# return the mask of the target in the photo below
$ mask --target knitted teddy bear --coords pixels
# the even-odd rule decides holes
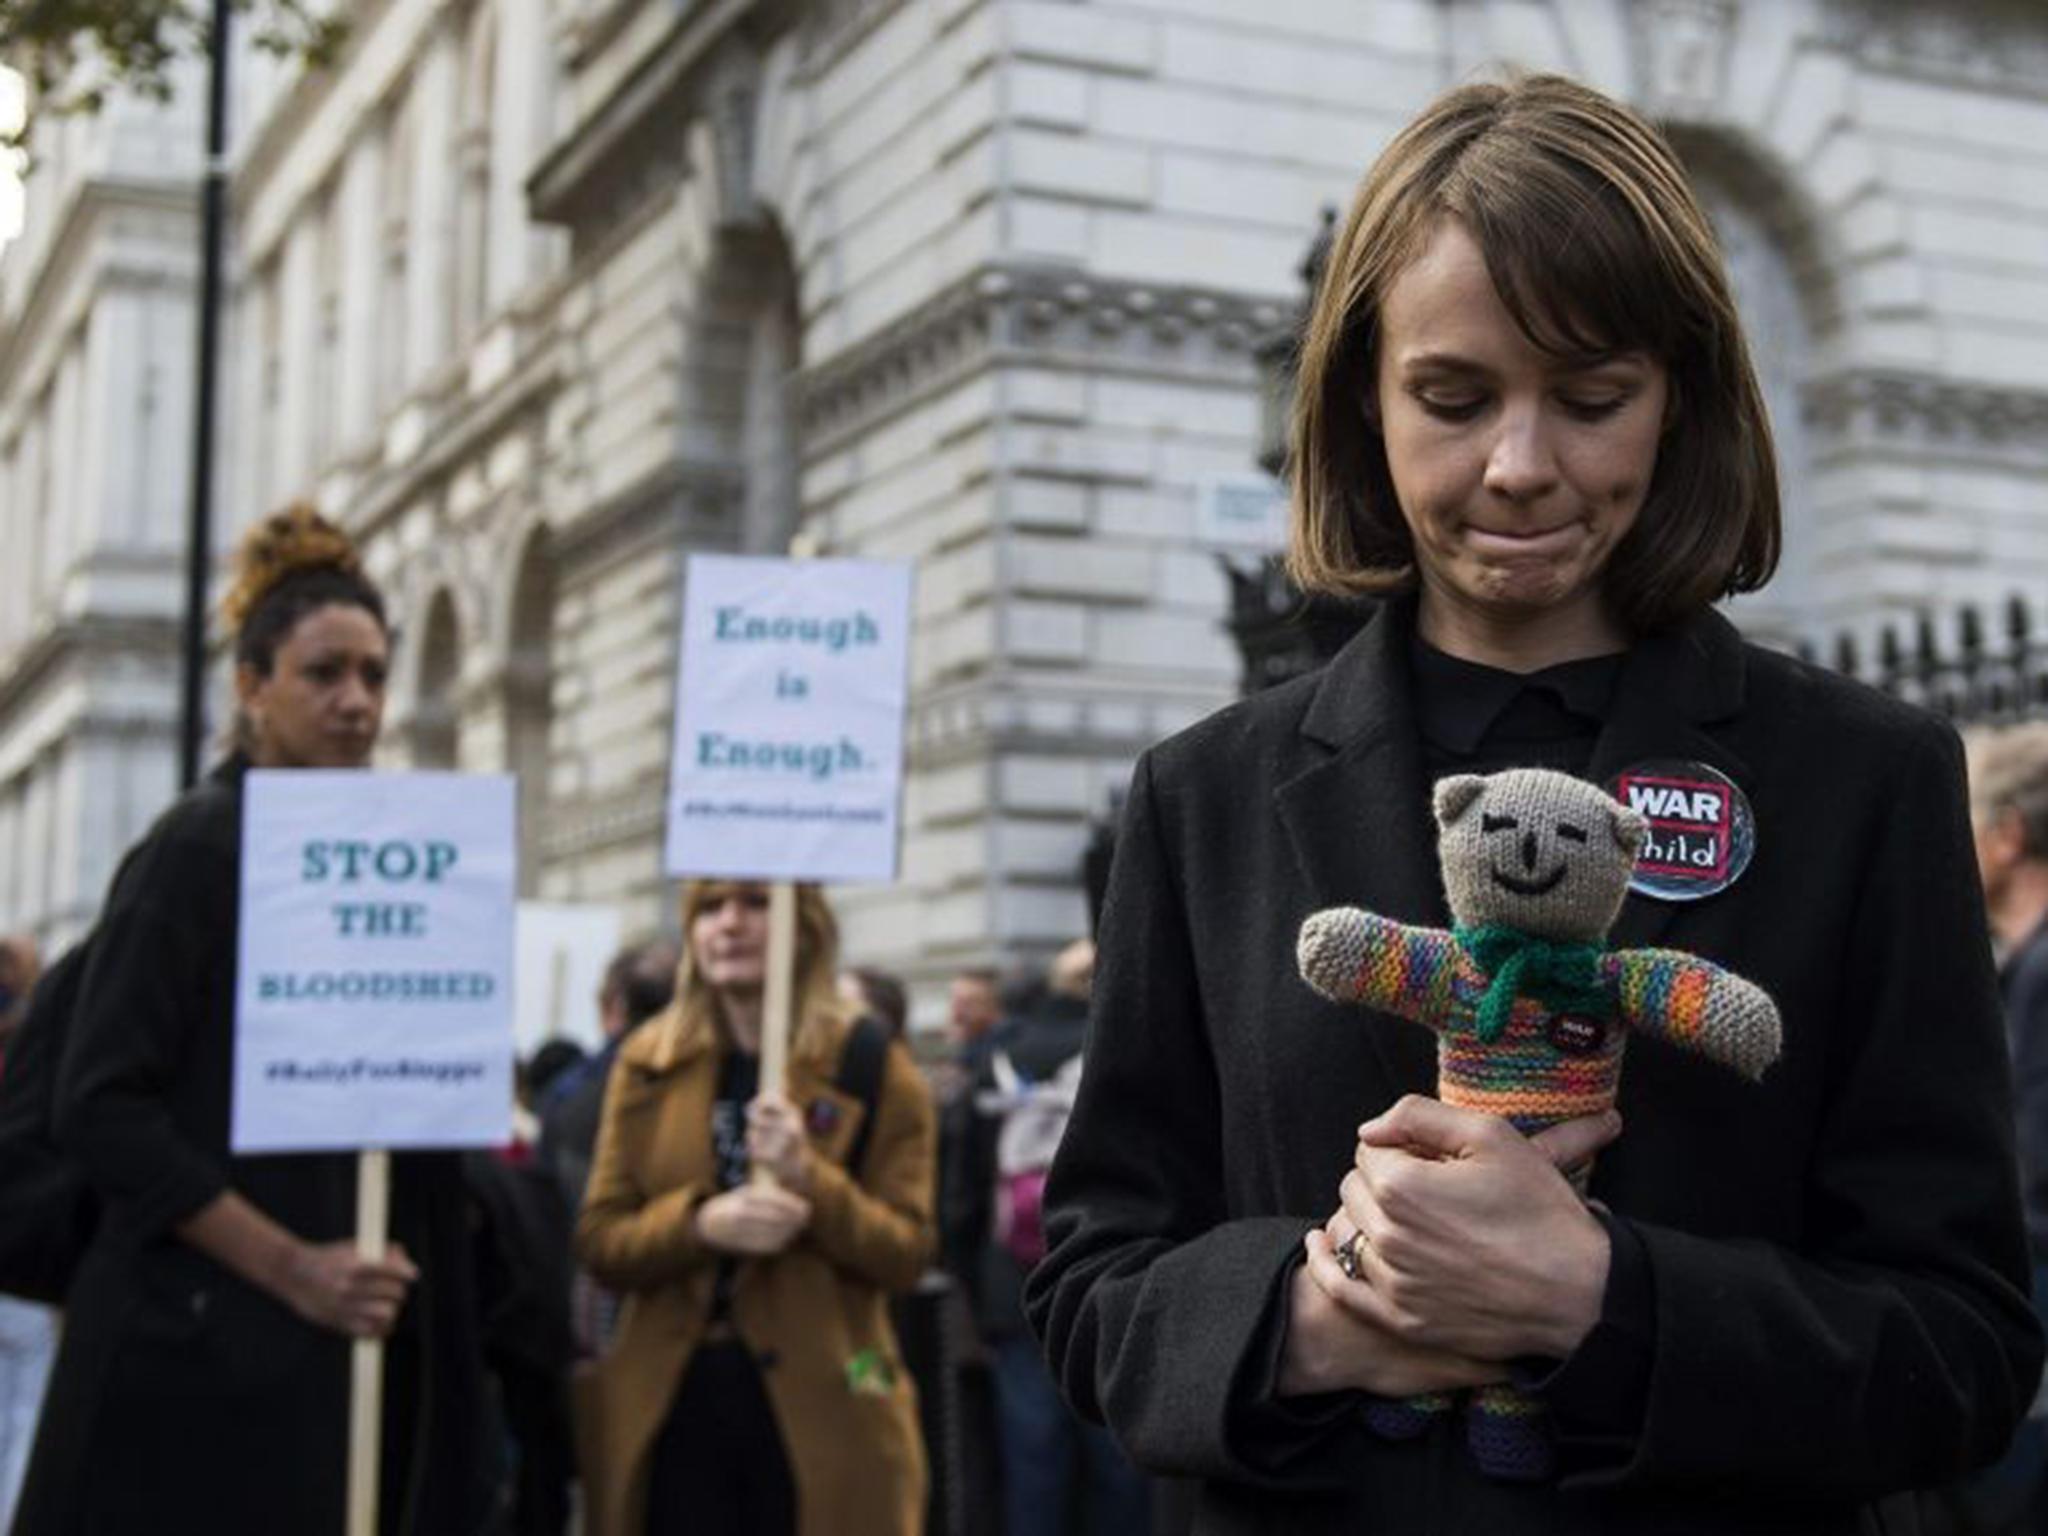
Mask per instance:
[[[1438,1034],[1439,1098],[1506,1118],[1525,1134],[1613,1106],[1629,1031],[1649,1032],[1757,1079],[1777,1058],[1781,1032],[1777,1008],[1761,988],[1710,962],[1675,950],[1605,948],[1648,828],[1644,818],[1586,782],[1549,770],[1515,769],[1487,776],[1461,775],[1441,780],[1433,794],[1444,885],[1454,929],[1410,927],[1358,908],[1340,907],[1314,913],[1302,926],[1297,947],[1300,973],[1316,991],[1333,1000],[1358,1003],[1428,1025]],[[1499,1479],[1534,1480],[1550,1476],[1554,1456],[1539,1404],[1508,1384],[1477,1388],[1465,1410],[1469,1448],[1484,1472]],[[1433,1394],[1404,1400],[1372,1399],[1366,1421],[1386,1439],[1411,1438],[1454,1405],[1450,1394]],[[1587,1164],[1572,1175],[1582,1197],[1591,1168]]]

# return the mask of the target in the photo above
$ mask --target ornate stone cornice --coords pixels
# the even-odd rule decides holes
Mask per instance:
[[[902,8],[906,0],[815,0],[815,6],[804,34],[801,60],[804,77],[811,80],[828,71],[891,15]]]
[[[743,472],[734,465],[701,463],[676,457],[605,502],[566,516],[553,529],[553,557],[563,572],[602,556],[604,552],[657,532],[666,523],[665,536],[698,544],[729,539],[736,523],[736,509],[744,488]]]
[[[120,657],[166,658],[176,656],[180,626],[175,618],[114,617],[90,615],[47,624],[0,661],[0,738],[7,736],[26,706],[64,667]]]
[[[680,176],[684,167],[684,125],[697,109],[700,79],[718,44],[756,8],[757,0],[706,0],[680,15],[663,41],[595,108],[553,148],[527,182],[530,208],[536,218],[573,227],[579,244],[595,238],[644,199],[647,189]]]
[[[942,684],[912,699],[906,723],[906,767],[913,772],[925,772],[1012,755],[1099,761],[1105,757],[1134,757],[1172,731],[1228,701],[1228,690],[1189,683],[1151,690],[1140,696],[1126,687],[1056,694],[1037,684],[1026,692],[1001,676],[982,676],[967,682]],[[1057,727],[1032,722],[1030,709],[1050,703],[1060,705],[1067,719]]]
[[[621,33],[644,0],[586,0],[582,7],[564,19],[558,30],[567,65],[572,70],[581,68]]]
[[[1852,370],[1808,382],[1802,403],[1809,426],[1840,437],[1865,437],[1911,447],[1941,447],[2048,455],[2048,390],[1991,386],[1899,371]]]
[[[1221,291],[1178,288],[1099,277],[1057,267],[988,268],[948,287],[870,338],[798,375],[799,410],[806,457],[831,450],[970,373],[1003,361],[1026,361],[1150,375],[1219,380],[1251,386],[1258,378],[1253,345],[1286,319],[1287,307],[1275,299]]]
[[[601,848],[645,842],[657,848],[666,818],[666,794],[663,785],[651,785],[563,802],[548,805],[538,840],[543,860],[571,859]]]
[[[289,85],[279,91],[231,171],[231,198],[239,212],[274,175],[293,145],[299,142],[332,97],[348,83],[366,43],[391,7],[392,0],[344,0],[344,5],[329,8],[346,11],[347,26],[339,56],[324,68],[303,68]]]
[[[2040,98],[2048,96],[2048,14],[2029,0],[1945,0],[1941,5],[1908,5],[1895,0],[1828,0],[1821,17],[1821,39],[1871,69]]]
[[[53,318],[60,318],[81,281],[147,273],[146,264],[130,263],[118,272],[99,256],[98,246],[117,230],[116,222],[122,214],[138,213],[154,219],[176,219],[195,227],[199,216],[198,188],[192,183],[106,178],[85,182],[65,206],[60,227],[23,283],[24,303],[13,323],[0,330],[0,395],[44,335]],[[170,274],[159,270],[153,274],[159,280]]]
[[[552,314],[544,312],[525,321],[512,320],[524,333],[518,343],[522,355],[505,378],[489,390],[471,397],[455,386],[424,390],[413,403],[428,416],[419,433],[424,448],[401,463],[375,466],[350,490],[348,511],[350,524],[359,535],[368,536],[422,496],[431,493],[524,415],[538,410],[564,382],[567,366],[555,342]]]
[[[1735,0],[1644,0],[1627,13],[1632,25],[1642,107],[1654,115],[1686,118],[1715,114],[1726,93],[1726,76],[1736,17]]]

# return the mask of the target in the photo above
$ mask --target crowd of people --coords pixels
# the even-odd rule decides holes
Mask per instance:
[[[1024,979],[974,969],[952,978],[946,1059],[914,1061],[901,982],[845,962],[825,895],[797,892],[793,1028],[782,1082],[763,1081],[769,891],[744,881],[687,882],[672,936],[629,946],[604,973],[596,1054],[553,1042],[522,1065],[520,1135],[491,1152],[396,1156],[388,1254],[358,1253],[353,1157],[234,1155],[228,1140],[243,780],[250,769],[365,768],[378,741],[392,638],[382,599],[341,530],[301,507],[251,532],[226,602],[238,702],[231,750],[125,857],[89,936],[40,975],[32,946],[0,944],[0,1266],[0,1451],[19,1536],[339,1528],[352,1339],[385,1342],[381,1527],[404,1536],[908,1536],[933,1524],[932,1400],[986,1388],[997,1484],[970,1529],[1131,1536],[1187,1517],[1201,1531],[1797,1532],[2042,1530],[2041,1307],[2048,1234],[2048,726],[1958,745],[1943,723],[1742,640],[1711,604],[1769,578],[1779,543],[1770,429],[1709,225],[1655,129],[1587,87],[1544,77],[1452,90],[1400,134],[1369,173],[1333,251],[1301,353],[1292,570],[1310,591],[1384,594],[1376,615],[1327,670],[1239,704],[1144,754],[1133,775],[1099,932]],[[1471,1105],[1434,1100],[1429,1041],[1318,997],[1295,972],[1303,916],[1338,900],[1441,928],[1430,781],[1536,764],[1595,781],[1671,762],[1741,803],[1741,859],[1623,912],[1625,942],[1701,950],[1764,986],[1783,1021],[1785,1053],[1759,1086],[1638,1052],[1622,1111],[1561,1118],[1532,1137]],[[1449,1404],[1507,1383],[1542,1425],[1543,1466],[1501,1474],[1457,1445]],[[957,1295],[968,1316],[920,1379],[898,1325],[907,1294]],[[38,1299],[64,1308],[31,1453],[24,1406],[53,1334]],[[1538,836],[1500,815],[1484,831],[1533,878]],[[1599,1047],[1602,1020],[1567,1014],[1544,1059]],[[1573,958],[1538,942],[1501,965],[1567,967]],[[1144,1474],[1178,1479],[1172,1517]]]
[[[1047,1064],[1010,1031],[1036,1029],[1038,993],[1057,1000],[1059,1055],[1078,1061],[1087,965],[1072,951],[1016,1020],[955,1008],[961,1058],[921,1070],[905,1043],[908,991],[885,971],[841,965],[836,920],[822,891],[799,888],[795,1026],[782,1090],[759,1087],[768,897],[764,886],[695,880],[682,891],[677,935],[632,943],[607,966],[595,1003],[601,1049],[552,1040],[521,1065],[515,1138],[498,1150],[396,1156],[389,1255],[359,1257],[354,1241],[356,1160],[343,1154],[246,1157],[228,1149],[242,780],[249,769],[365,767],[378,739],[391,639],[381,599],[338,527],[297,507],[262,523],[243,545],[226,609],[235,637],[238,713],[225,759],[126,855],[93,930],[39,983],[38,953],[24,940],[0,944],[0,1026],[9,1042],[0,1171],[12,1176],[33,1144],[62,1166],[92,1211],[59,1276],[29,1280],[12,1251],[44,1233],[9,1233],[6,1283],[26,1295],[0,1303],[0,1474],[19,1534],[160,1529],[166,1511],[204,1509],[211,1530],[337,1529],[342,1503],[350,1339],[385,1341],[381,1524],[417,1536],[561,1536],[567,1532],[904,1533],[925,1530],[931,1475],[917,1392],[891,1313],[939,1261],[939,1098],[946,1092],[948,1159],[980,1154],[1006,1109],[976,1107],[989,1059]],[[986,1241],[997,1174],[986,1193],[946,1219],[947,1251],[973,1252]],[[1007,1363],[1021,1328],[1016,1276],[989,1306]],[[1040,1364],[1028,1423],[1039,1437],[1057,1408]],[[1004,1466],[1039,1476],[1037,1446]],[[9,1216],[41,1190],[16,1180]],[[942,1367],[973,1371],[974,1349]],[[90,1475],[116,1456],[121,1477]]]

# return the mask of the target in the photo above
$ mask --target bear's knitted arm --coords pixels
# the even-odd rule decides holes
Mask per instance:
[[[1448,930],[1408,926],[1360,908],[1329,908],[1311,915],[1300,929],[1297,952],[1300,974],[1317,992],[1334,1001],[1361,1003],[1439,1029],[1450,1013],[1452,979],[1466,962]]]
[[[1777,1060],[1781,1046],[1781,1022],[1775,1003],[1759,986],[1712,962],[1681,951],[1648,948],[1609,952],[1602,965],[1616,988],[1622,1018],[1630,1028],[1658,1036],[1757,1079]]]

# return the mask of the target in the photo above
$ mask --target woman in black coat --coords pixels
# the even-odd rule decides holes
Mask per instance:
[[[1777,559],[1778,507],[1768,425],[1709,228],[1662,139],[1630,111],[1565,80],[1454,90],[1394,141],[1367,179],[1333,252],[1303,350],[1295,429],[1294,574],[1312,589],[1394,593],[1330,668],[1228,709],[1145,754],[1127,800],[1105,912],[1087,1069],[1048,1193],[1051,1254],[1029,1282],[1026,1305],[1068,1394],[1152,1470],[1198,1479],[1196,1532],[1892,1533],[1916,1530],[1910,1494],[1994,1458],[2033,1394],[2043,1343],[2028,1306],[1999,1021],[1954,734],[1933,718],[1742,640],[1709,604],[1763,583]],[[1599,783],[1650,764],[1741,792],[1755,852],[1666,899],[1632,893],[1611,942],[1691,949],[1765,986],[1783,1012],[1784,1057],[1759,1086],[1643,1039],[1631,1049],[1618,1115],[1571,1122],[1537,1140],[1433,1098],[1435,1043],[1420,1026],[1321,1001],[1295,974],[1295,935],[1309,912],[1340,903],[1447,927],[1427,801],[1433,777],[1518,765],[1555,766]],[[1508,1379],[1535,1393],[1553,1425],[1555,1472],[1531,1483],[1481,1477],[1451,1415],[1404,1443],[1368,1432],[1360,1403]],[[1588,1208],[1558,1171],[1599,1149]]]
[[[365,767],[379,728],[389,650],[383,607],[343,535],[308,510],[295,510],[262,524],[244,545],[228,611],[236,625],[240,752],[169,809],[122,864],[95,932],[56,1083],[55,1132],[102,1199],[102,1219],[68,1296],[65,1330],[14,1532],[21,1536],[198,1530],[227,1536],[341,1532],[344,1517],[350,1339],[387,1337],[381,1527],[406,1536],[468,1536],[483,1519],[482,1380],[460,1163],[452,1153],[394,1158],[391,1257],[373,1262],[355,1254],[355,1159],[348,1155],[232,1156],[228,1149],[237,941],[242,776],[248,767]]]

